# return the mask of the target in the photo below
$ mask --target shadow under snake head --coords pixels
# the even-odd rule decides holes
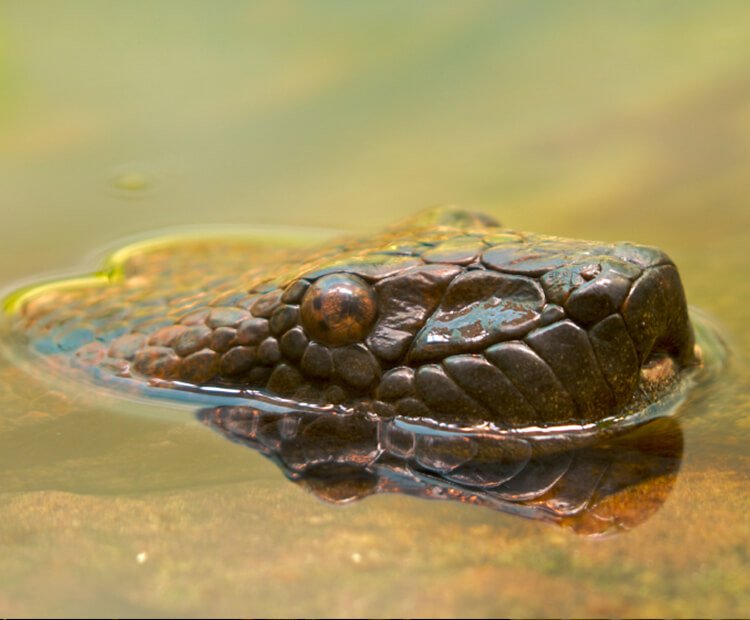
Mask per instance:
[[[251,395],[260,392],[295,402],[460,427],[519,428],[595,423],[642,409],[659,397],[682,370],[698,363],[684,293],[675,264],[659,249],[623,243],[608,244],[506,230],[486,215],[446,208],[429,211],[369,239],[359,239],[300,255],[208,294],[210,265],[194,274],[199,301],[186,304],[184,297],[164,295],[162,323],[128,325],[128,311],[117,315],[124,328],[93,334],[80,348],[59,346],[40,326],[40,304],[21,314],[20,330],[45,332],[45,352],[88,363],[98,371],[178,390],[224,388]],[[77,313],[87,313],[82,301]]]

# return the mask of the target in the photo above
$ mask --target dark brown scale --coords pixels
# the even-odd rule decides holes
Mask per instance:
[[[310,283],[302,279],[296,280],[286,287],[280,301],[286,304],[299,304],[308,288]]]
[[[304,331],[301,327],[296,327],[286,332],[279,340],[280,348],[282,355],[293,361],[297,361],[301,359],[308,345],[308,339]]]
[[[667,316],[665,322],[665,331],[657,338],[656,343],[659,348],[659,352],[665,352],[676,360],[680,365],[687,366],[695,363],[695,337],[690,320],[685,294],[677,268],[672,263],[658,268],[661,271],[665,294],[668,304]]]
[[[482,255],[482,262],[489,268],[508,273],[536,277],[540,276],[549,271],[563,266],[570,258],[565,254],[561,254],[554,248],[536,250],[523,245],[503,244],[486,250]]]
[[[240,324],[243,320],[250,318],[250,314],[248,312],[236,307],[221,307],[217,308],[212,308],[206,319],[206,323],[210,328],[214,329],[222,327],[235,327]]]
[[[628,294],[632,286],[633,280],[640,274],[640,270],[625,262],[607,257],[598,257],[598,261],[582,267],[579,273],[584,282],[576,283],[575,289],[566,297],[565,308],[570,317],[583,324],[589,325],[600,320],[618,310]]]
[[[529,346],[521,342],[507,342],[490,347],[485,353],[487,359],[502,371],[535,410],[540,421],[548,423],[559,422],[569,422],[576,419],[576,407],[567,391],[552,370]]]
[[[273,290],[265,294],[264,294],[256,300],[251,309],[252,314],[256,317],[269,318],[280,304],[281,291]]]
[[[257,350],[258,362],[263,365],[268,366],[273,366],[281,360],[281,354],[278,343],[275,339],[269,337],[259,344]]]
[[[540,326],[544,326],[556,322],[565,318],[565,310],[560,306],[553,304],[546,304],[543,309],[540,316]]]
[[[693,337],[689,322],[683,290],[675,266],[667,265],[646,270],[635,283],[622,307],[622,314],[642,364],[654,349],[673,354],[682,362],[691,356]]]
[[[220,371],[223,376],[230,377],[235,377],[246,374],[256,365],[258,357],[257,354],[257,348],[253,346],[237,346],[228,350],[221,358]]]
[[[210,337],[209,343],[209,347],[217,353],[223,353],[236,344],[236,337],[237,333],[235,329],[230,327],[219,327],[214,329]]]
[[[476,424],[488,418],[488,411],[467,395],[445,372],[439,365],[430,364],[421,366],[415,374],[415,387],[420,400],[424,403],[437,421],[458,424],[463,423]]]
[[[184,357],[206,347],[209,343],[212,337],[212,330],[204,324],[198,324],[186,328],[172,343],[172,347],[178,355]]]
[[[417,335],[410,350],[409,359],[415,363],[440,359],[454,353],[478,351],[499,341],[518,338],[540,324],[540,312],[544,304],[544,295],[539,284],[530,278],[487,271],[469,271],[455,277],[448,287],[440,305]]]
[[[622,308],[622,314],[632,338],[639,356],[639,360],[643,362],[650,353],[658,336],[664,329],[668,307],[662,280],[657,270],[647,270],[635,283]]]
[[[304,373],[314,379],[328,379],[333,372],[333,359],[330,350],[325,346],[313,342],[307,346],[301,360],[301,367]]]
[[[384,374],[379,383],[376,394],[377,398],[387,401],[395,401],[401,398],[414,395],[414,370],[409,367],[399,367],[388,371]]]
[[[546,299],[549,303],[563,307],[571,293],[586,282],[581,272],[587,269],[590,265],[590,262],[576,265],[566,265],[557,269],[554,269],[546,273],[540,278],[540,282],[543,288]]]
[[[374,386],[380,377],[380,367],[373,355],[362,345],[350,345],[345,347],[340,347],[333,350],[333,361],[335,374],[345,383],[359,390],[366,390]]]
[[[655,247],[643,246],[627,243],[619,243],[614,246],[612,253],[617,257],[634,265],[643,269],[671,263],[667,255],[661,250]]]
[[[522,424],[524,420],[534,419],[535,411],[513,384],[503,373],[481,356],[477,355],[460,355],[446,358],[442,363],[448,374],[467,394],[480,403],[493,414],[490,420],[503,427],[513,427]]]
[[[304,378],[296,368],[285,363],[281,363],[274,368],[267,384],[267,388],[273,392],[283,395],[291,395],[303,384]]]
[[[390,362],[404,358],[414,336],[438,305],[448,284],[462,271],[459,267],[448,265],[430,265],[408,269],[402,273],[382,280],[375,287],[378,298],[378,319],[367,340],[367,345],[380,358]]]
[[[346,401],[349,396],[348,391],[341,385],[334,384],[328,386],[325,390],[325,401],[334,404],[340,404]]]
[[[192,354],[182,360],[179,366],[179,380],[198,385],[203,384],[214,378],[218,374],[220,366],[220,357],[215,351],[206,348]]]
[[[269,326],[272,334],[278,337],[285,333],[297,324],[299,320],[299,311],[296,306],[282,305],[274,311],[269,320]]]
[[[267,320],[262,318],[257,318],[253,317],[245,320],[240,323],[237,328],[237,343],[243,345],[255,345],[259,344],[267,338],[270,334],[270,328]]]
[[[570,393],[577,406],[581,421],[589,421],[601,418],[601,411],[609,411],[614,404],[613,395],[603,376],[585,331],[568,319],[534,331],[525,340],[529,345],[550,367]]]
[[[629,291],[631,286],[631,281],[617,274],[608,274],[593,278],[575,290],[568,298],[565,304],[565,309],[568,315],[577,321],[585,325],[589,325],[602,319],[618,310]]]
[[[593,349],[603,373],[613,393],[618,404],[622,405],[628,400],[638,384],[640,367],[637,352],[629,335],[625,324],[620,314],[612,314],[593,326],[588,333]]]
[[[397,415],[394,403],[389,403],[375,399],[373,400],[361,401],[356,404],[353,409],[356,413],[371,416],[376,416],[382,418],[391,418]]]

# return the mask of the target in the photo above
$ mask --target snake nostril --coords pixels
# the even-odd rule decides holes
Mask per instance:
[[[582,278],[587,281],[593,280],[601,271],[601,265],[597,263],[595,264],[589,265],[583,268],[580,273]]]

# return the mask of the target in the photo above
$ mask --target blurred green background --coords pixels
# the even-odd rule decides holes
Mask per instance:
[[[502,2],[498,1],[252,2],[178,0],[0,0],[0,286],[6,290],[40,275],[95,267],[87,257],[129,235],[180,225],[275,225],[369,231],[429,205],[453,203],[491,212],[510,227],[573,237],[634,240],[666,249],[680,267],[690,301],[719,318],[735,354],[734,392],[742,395],[721,406],[724,416],[746,417],[750,230],[750,2]],[[750,541],[747,449],[740,443],[728,457],[720,427],[706,449],[705,429],[686,430],[686,460],[676,490],[660,514],[627,536],[591,544],[551,528],[482,510],[380,496],[338,512],[286,483],[270,463],[198,428],[151,426],[142,419],[112,418],[94,410],[5,442],[0,472],[0,614],[315,615],[744,615],[750,607]],[[36,394],[13,401],[4,403],[5,418],[41,408]],[[149,562],[135,561],[148,548]]]
[[[750,9],[746,2],[419,2],[263,2],[3,0],[0,4],[0,207],[4,251],[23,260],[0,266],[3,278],[69,264],[85,250],[133,232],[182,223],[284,224],[368,230],[422,207],[449,202],[494,211],[508,225],[564,234],[614,235],[667,245],[648,231],[680,216],[679,236],[693,241],[718,234],[738,234],[737,217],[746,226],[750,210],[738,208],[737,199],[747,194],[750,133]],[[30,242],[46,239],[44,256],[28,251]]]

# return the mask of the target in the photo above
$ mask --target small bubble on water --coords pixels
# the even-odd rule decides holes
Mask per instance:
[[[144,189],[150,185],[148,176],[138,171],[131,171],[117,176],[114,180],[114,185],[120,189],[134,191]]]
[[[351,559],[353,563],[357,564],[361,563],[362,559],[361,553],[355,552],[351,554]]]
[[[137,554],[136,559],[137,563],[139,564],[143,564],[147,561],[148,557],[148,555],[146,551],[142,551]]]
[[[110,173],[109,178],[109,182],[111,186],[119,196],[129,198],[138,198],[152,190],[157,182],[157,176],[145,166],[136,164],[116,166]]]

